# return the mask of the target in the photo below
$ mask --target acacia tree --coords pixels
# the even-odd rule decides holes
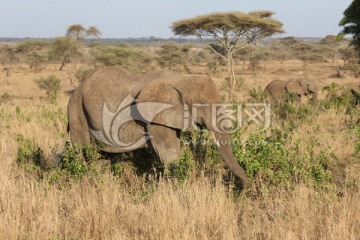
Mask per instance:
[[[73,39],[69,37],[58,37],[54,39],[53,39],[50,45],[50,49],[49,54],[52,59],[61,62],[60,71],[63,70],[64,66],[72,60],[70,59],[75,58],[75,57],[78,53],[79,50],[77,42]]]
[[[350,5],[344,12],[344,16],[342,20],[340,21],[339,25],[343,27],[344,29],[340,32],[340,36],[343,36],[347,34],[350,34],[354,37],[351,41],[351,46],[352,44],[358,53],[360,57],[360,0],[354,0]]]
[[[76,24],[69,26],[67,29],[66,36],[72,38],[76,40],[77,46],[79,50],[80,48],[80,46],[83,41],[86,37],[90,37],[99,38],[101,35],[101,33],[96,26],[91,26],[87,29],[80,24]],[[75,68],[76,70],[78,56],[78,52],[76,52],[74,61],[75,63]]]
[[[171,28],[175,35],[190,36],[196,36],[201,39],[208,38],[214,39],[208,45],[210,49],[227,63],[227,67],[229,82],[229,100],[232,100],[236,83],[236,78],[234,68],[234,54],[250,43],[254,43],[263,38],[271,36],[274,34],[283,32],[282,27],[282,23],[272,18],[273,12],[267,11],[257,11],[255,12],[246,13],[238,12],[216,13],[198,16],[193,18],[177,21],[172,24]]]
[[[69,26],[67,30],[66,35],[73,38],[77,41],[80,42],[84,40],[84,38],[88,37],[92,37],[99,38],[101,35],[101,33],[96,26],[91,26],[87,29],[85,28],[80,24],[75,24],[70,26]]]
[[[45,64],[47,61],[47,50],[49,43],[49,41],[45,40],[25,40],[17,45],[16,49],[16,53],[20,55],[27,64],[29,65],[30,69],[31,69],[35,71],[39,71],[43,69]]]
[[[178,65],[182,64],[184,68],[188,73],[190,72],[189,63],[192,57],[191,52],[193,45],[190,43],[181,44],[177,44],[176,42],[171,41],[161,44],[160,47],[161,48],[158,52],[158,56],[159,55],[158,61],[160,65],[165,66],[170,70],[176,65]]]

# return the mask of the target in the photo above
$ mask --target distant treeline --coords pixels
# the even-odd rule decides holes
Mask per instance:
[[[158,42],[165,42],[170,41],[175,42],[181,44],[186,43],[201,44],[205,42],[209,42],[206,40],[201,40],[197,38],[161,38],[150,36],[151,37],[131,38],[103,38],[97,39],[95,40],[103,43],[127,43],[150,44]],[[22,38],[18,38],[0,37],[0,42],[5,43],[12,43],[21,42],[25,40],[51,40],[54,38],[28,38],[30,37]],[[311,38],[307,37],[308,38],[302,38],[300,37],[296,39],[298,39],[307,42],[316,42],[320,40],[322,39],[320,38],[315,37]],[[265,44],[269,42],[270,40],[269,38],[267,38],[261,41],[261,42]],[[90,43],[90,42],[94,41],[94,39],[84,39],[85,44],[86,42]],[[272,39],[271,40],[276,40],[281,38],[270,38]]]

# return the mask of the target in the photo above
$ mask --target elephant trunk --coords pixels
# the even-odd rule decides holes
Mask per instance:
[[[247,184],[248,180],[246,174],[244,170],[238,163],[232,151],[230,135],[228,134],[220,133],[216,133],[212,132],[213,134],[214,140],[218,150],[220,154],[224,161],[232,172],[242,181],[242,185],[244,188]]]

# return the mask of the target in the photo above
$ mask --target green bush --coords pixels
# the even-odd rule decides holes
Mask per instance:
[[[321,106],[325,109],[328,109],[332,107],[337,108],[344,107],[348,107],[353,108],[354,105],[358,104],[358,98],[357,93],[338,85],[339,84],[333,83],[323,88],[323,91],[327,92],[327,95],[325,99],[321,102]]]
[[[182,182],[186,180],[191,174],[191,173],[195,168],[195,163],[193,158],[193,154],[191,152],[189,148],[184,148],[181,152],[179,159],[172,164],[170,171],[170,176],[177,178],[180,182]]]
[[[82,157],[81,152],[79,153],[77,149],[70,147],[66,147],[63,158],[61,160],[60,164],[60,168],[71,175],[71,176],[80,177],[86,173],[88,172],[88,167],[86,163]]]
[[[296,127],[297,123],[302,122],[305,120],[310,120],[311,122],[311,117],[308,116],[312,116],[317,113],[319,108],[314,104],[294,104],[289,101],[284,101],[282,102],[281,102],[277,105],[273,107],[273,112],[275,117],[281,121],[283,128],[285,125],[289,125],[293,127]]]
[[[284,120],[289,119],[296,114],[297,110],[296,107],[292,104],[288,102],[282,102],[273,108],[274,115],[275,114],[279,119]]]
[[[120,161],[113,164],[112,163],[111,169],[112,173],[116,176],[123,177],[129,174],[129,173],[132,174],[136,172],[136,170],[134,166],[131,162],[127,161],[126,162],[122,161]]]
[[[0,99],[3,100],[9,100],[10,98],[10,94],[6,92],[0,96]]]
[[[218,74],[219,74],[220,71],[218,62],[208,62],[206,65],[208,69],[208,75],[210,76],[214,76]]]
[[[81,68],[77,70],[75,74],[75,76],[78,80],[80,83],[85,80],[85,79],[88,75],[91,70],[83,68]]]
[[[61,87],[60,83],[60,79],[53,75],[51,75],[47,78],[43,78],[37,79],[35,81],[40,89],[42,89],[46,90],[46,93],[50,102],[53,103],[55,103],[57,99],[57,94]]]
[[[244,167],[249,178],[258,189],[261,192],[267,189],[270,185],[277,186],[290,187],[300,182],[320,188],[325,188],[333,185],[332,174],[328,169],[328,161],[333,155],[324,151],[318,154],[314,154],[314,142],[307,143],[305,153],[301,146],[302,144],[300,140],[297,140],[294,145],[289,146],[285,143],[290,140],[285,132],[281,132],[274,130],[272,135],[268,137],[263,133],[251,134],[249,138],[244,144],[233,146],[235,156],[239,159],[239,163]],[[241,136],[239,132],[233,135],[233,140],[239,140]]]
[[[211,178],[216,178],[223,174],[224,174],[224,165],[222,160],[216,147],[215,146],[214,141],[209,132],[210,131],[204,131],[199,130],[192,132],[188,131],[182,133],[181,139],[182,145],[182,151],[189,152],[189,159],[191,167],[196,173],[203,173],[207,176]]]
[[[21,56],[21,59],[29,65],[29,67],[35,71],[39,71],[45,68],[45,64],[47,64],[48,60],[48,51],[49,41],[47,40],[27,40],[20,42],[16,47],[16,53]]]
[[[355,151],[355,157],[359,159],[360,159],[360,127],[358,126],[359,120],[359,119],[354,122],[356,123],[350,123],[349,126],[350,124],[349,130],[355,135],[356,143],[354,147]]]
[[[252,98],[258,102],[265,102],[267,97],[265,93],[261,87],[262,86],[258,86],[257,88],[255,87],[250,90],[249,94]]]
[[[274,106],[273,111],[275,115],[276,116],[281,120],[285,120],[291,123],[293,123],[294,120],[303,119],[309,111],[307,111],[309,107],[309,105],[304,104],[300,104],[300,100],[298,95],[291,93],[287,92],[284,96],[284,99],[278,104]]]
[[[26,139],[21,135],[17,136],[17,141],[19,145],[18,147],[17,160],[18,165],[24,168],[25,170],[30,171],[37,170],[40,168],[44,158],[43,154],[40,148],[33,141]]]
[[[300,97],[295,93],[293,93],[286,91],[284,95],[284,101],[290,103],[292,103],[301,102]]]
[[[66,146],[65,149],[64,154],[60,161],[59,166],[62,171],[63,172],[71,176],[76,178],[80,178],[86,174],[90,172],[96,172],[96,169],[91,164],[100,159],[100,155],[97,149],[91,146],[84,146],[80,148],[70,146]]]
[[[70,186],[72,181],[70,180],[78,180],[85,176],[92,178],[98,176],[100,169],[96,167],[96,163],[101,157],[96,148],[88,146],[85,146],[81,148],[77,148],[67,145],[61,155],[54,155],[53,158],[45,158],[41,149],[33,141],[26,139],[21,135],[17,137],[18,145],[17,164],[27,172],[32,173],[38,180],[48,184],[54,184],[61,188],[65,186]]]
[[[357,158],[360,158],[360,141],[358,141],[355,145],[355,153]]]
[[[170,70],[174,69],[177,65],[184,65],[186,61],[185,58],[185,53],[186,52],[182,51],[182,46],[174,42],[170,41],[164,43],[159,46],[161,48],[157,52],[158,57],[157,60],[159,64],[159,65]]]
[[[113,45],[104,45],[100,44],[95,46],[91,49],[90,53],[93,57],[96,63],[100,63],[106,66],[120,66],[124,69],[134,74],[148,72],[146,71],[152,70],[152,57],[144,52],[140,49],[135,48],[125,44]]]

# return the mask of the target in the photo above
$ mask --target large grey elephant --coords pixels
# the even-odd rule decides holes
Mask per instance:
[[[288,93],[296,94],[300,100],[302,96],[306,96],[310,99],[316,102],[317,98],[318,87],[313,83],[307,79],[303,78],[299,78],[301,79],[292,79],[287,81],[275,80],[269,83],[265,89],[264,91],[270,101],[275,103],[276,104],[277,104],[285,98],[287,92]]]
[[[210,130],[220,154],[231,171],[241,179],[243,186],[248,181],[245,173],[238,163],[232,151],[229,132],[214,125],[214,105],[221,103],[221,98],[213,81],[207,77],[190,76],[186,77],[178,73],[169,71],[158,71],[138,77],[133,76],[115,67],[103,67],[91,73],[79,86],[73,93],[69,101],[68,109],[69,127],[70,136],[72,144],[80,146],[90,144],[96,139],[101,142],[105,152],[126,152],[141,148],[151,147],[157,154],[166,167],[179,157],[180,149],[180,131],[185,130],[192,130],[196,125]]]

